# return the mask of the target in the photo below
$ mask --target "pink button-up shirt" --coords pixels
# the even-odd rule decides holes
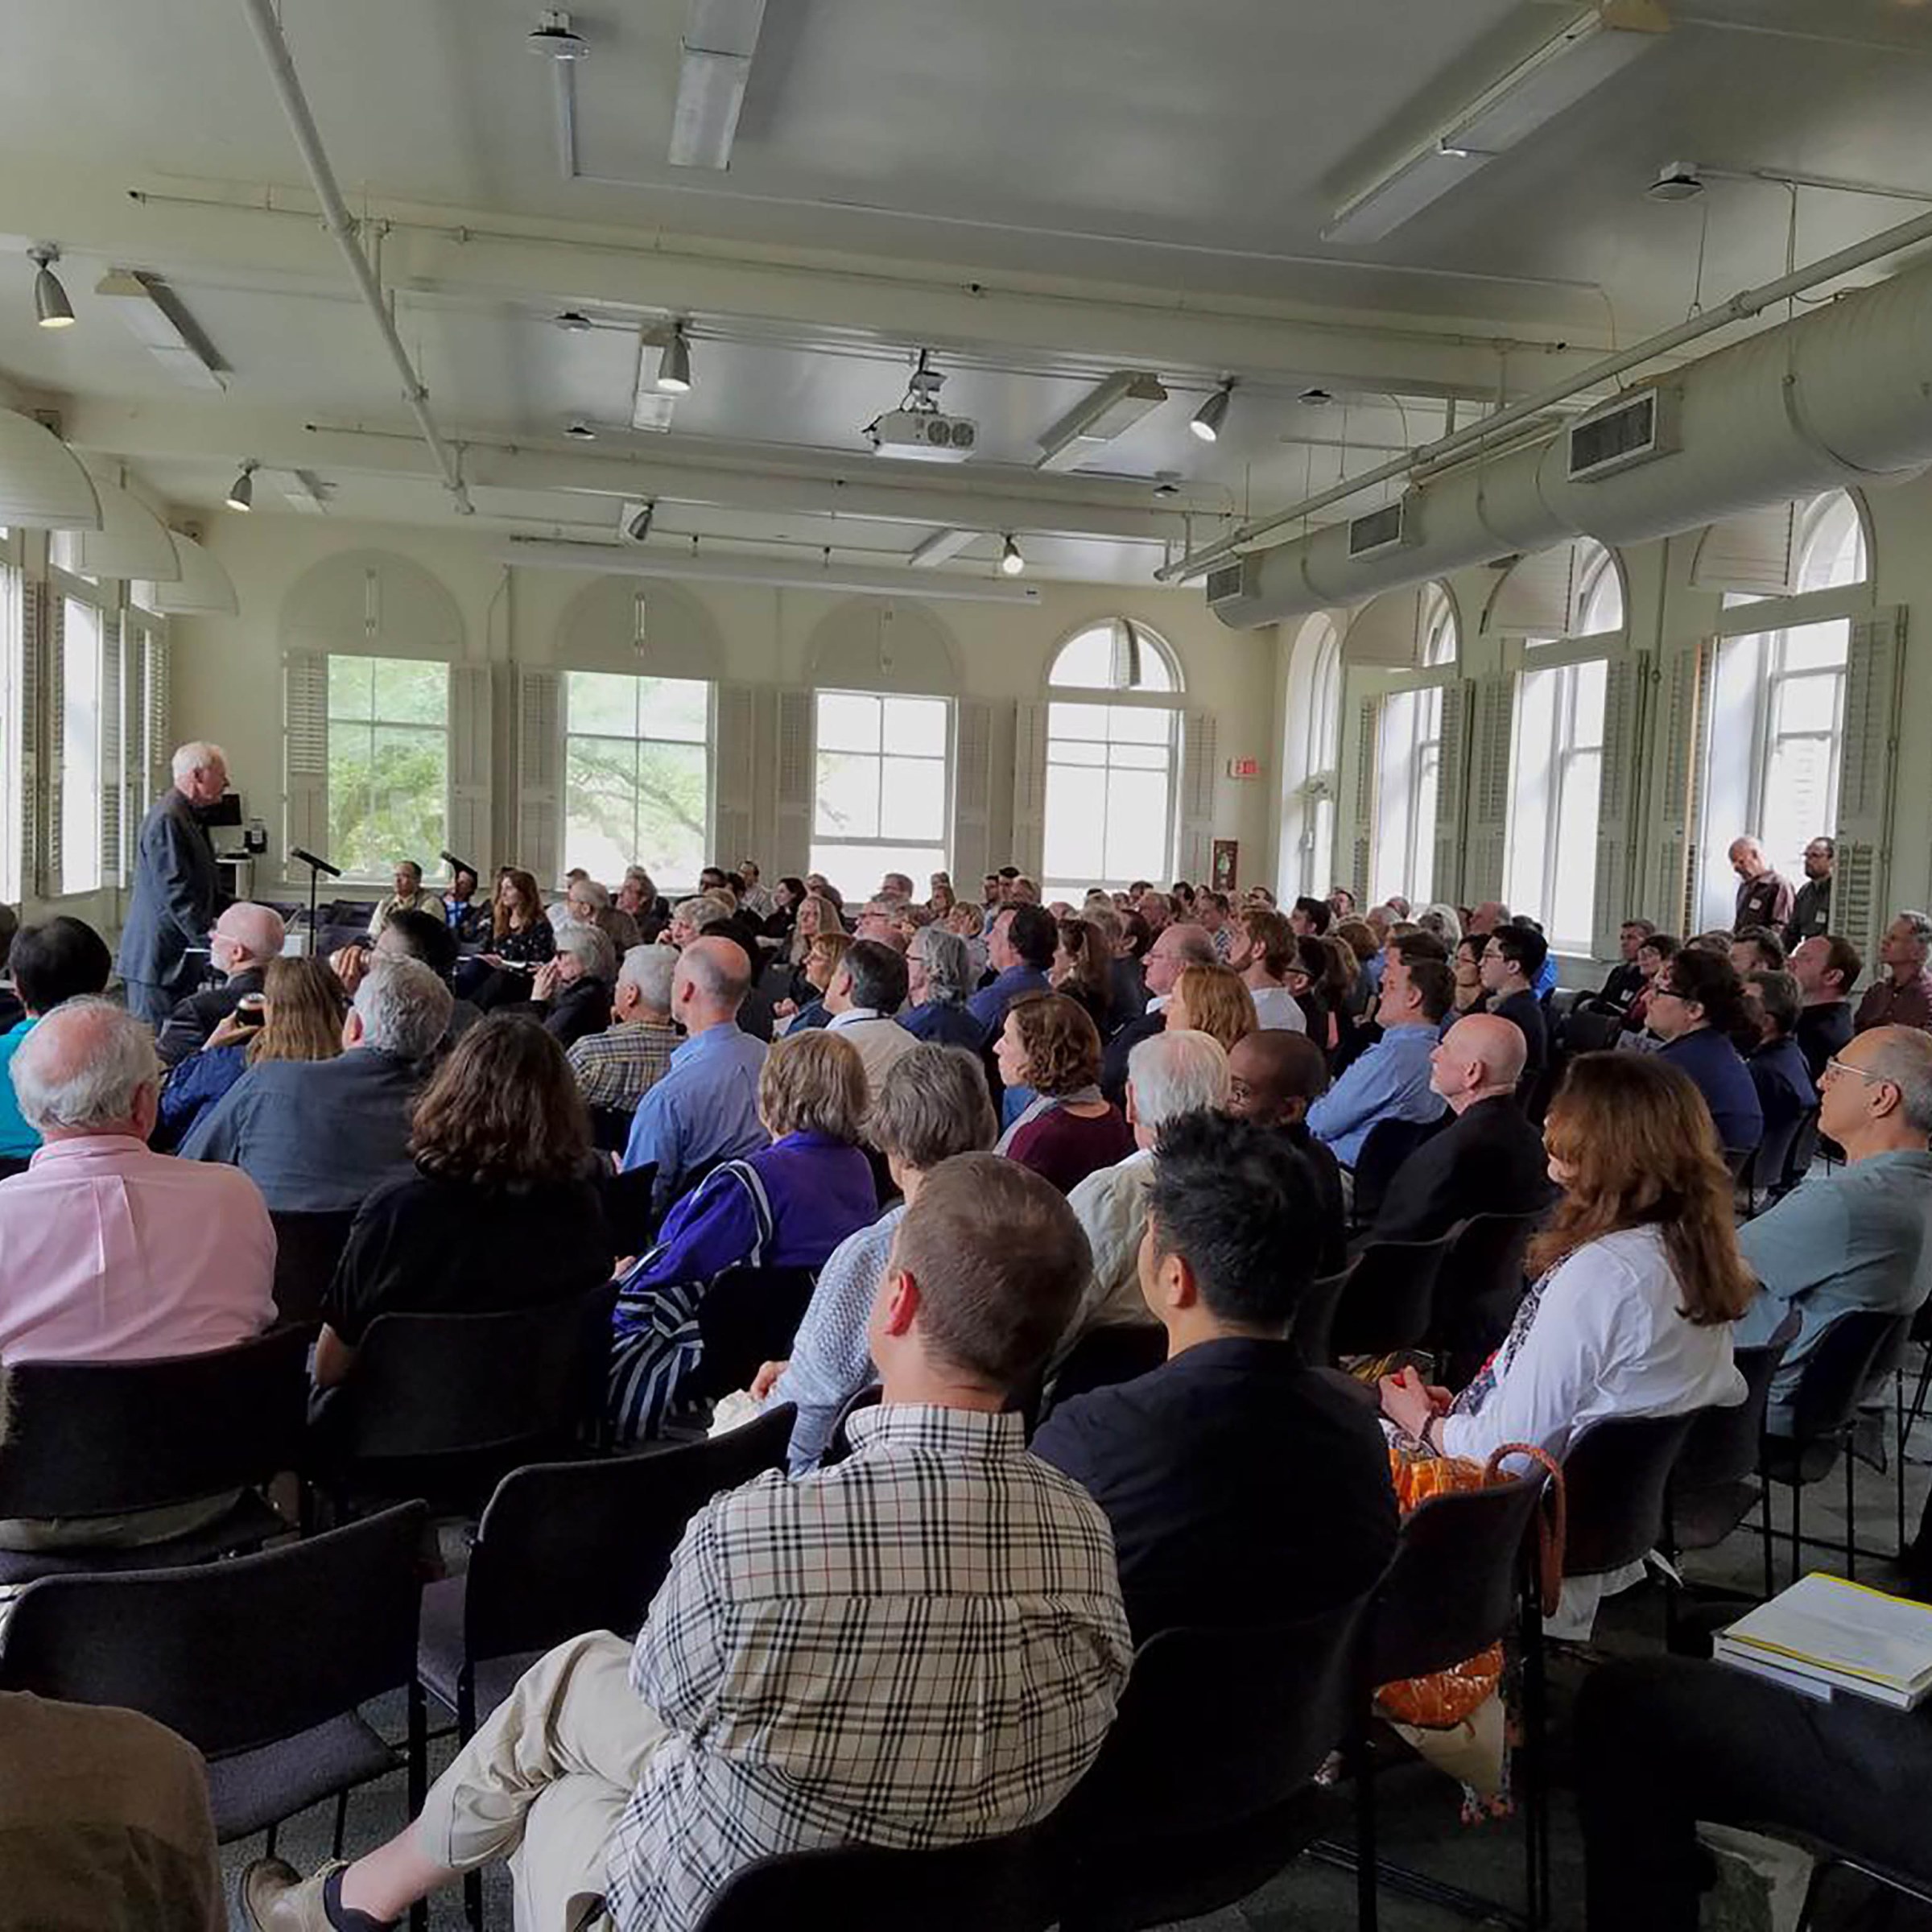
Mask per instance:
[[[276,1236],[255,1183],[239,1170],[157,1154],[130,1135],[102,1135],[49,1143],[34,1155],[27,1172],[0,1182],[0,1362],[129,1360],[200,1353],[231,1346],[258,1333],[272,1322]]]

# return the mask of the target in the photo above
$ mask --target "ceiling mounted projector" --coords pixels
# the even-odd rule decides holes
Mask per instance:
[[[937,394],[946,378],[929,367],[930,352],[922,349],[917,353],[906,394],[898,407],[880,415],[861,431],[874,452],[881,456],[930,460],[960,461],[968,457],[977,446],[977,425],[973,420],[943,413],[938,408]]]

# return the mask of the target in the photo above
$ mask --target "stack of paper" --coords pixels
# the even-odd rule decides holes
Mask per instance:
[[[1824,1699],[1840,1690],[1901,1709],[1913,1709],[1932,1691],[1932,1608],[1820,1573],[1812,1573],[1721,1633],[1715,1639],[1713,1654],[1722,1662],[1773,1679],[1806,1695]]]

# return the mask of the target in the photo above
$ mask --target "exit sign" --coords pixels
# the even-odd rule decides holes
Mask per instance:
[[[1232,758],[1228,761],[1227,769],[1228,778],[1238,780],[1253,779],[1258,777],[1260,769],[1258,759],[1252,757]]]

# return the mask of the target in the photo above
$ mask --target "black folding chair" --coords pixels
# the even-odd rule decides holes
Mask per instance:
[[[1563,1461],[1567,1502],[1564,1579],[1610,1573],[1641,1561],[1665,1539],[1666,1492],[1671,1472],[1700,1411],[1657,1418],[1612,1417],[1591,1424],[1571,1442]]]
[[[466,1315],[389,1314],[371,1322],[346,1381],[328,1393],[312,1420],[305,1458],[310,1474],[342,1507],[357,1496],[425,1496],[439,1508],[467,1512],[479,1508],[500,1476],[520,1463],[569,1451],[601,1433],[615,1286],[602,1284],[577,1296],[525,1309]]]
[[[1524,1292],[1524,1258],[1544,1211],[1511,1214],[1496,1212],[1474,1214],[1452,1229],[1435,1297],[1431,1336],[1445,1385],[1455,1389],[1468,1381],[1507,1334]]]
[[[1767,1128],[1763,1138],[1748,1161],[1740,1180],[1747,1217],[1755,1216],[1761,1209],[1761,1194],[1766,1201],[1774,1199],[1791,1163],[1794,1153],[1808,1121],[1815,1123],[1816,1108]]]
[[[1334,1308],[1331,1328],[1319,1355],[1310,1358],[1327,1361],[1337,1355],[1382,1355],[1422,1346],[1430,1333],[1436,1293],[1453,1236],[1446,1234],[1430,1242],[1369,1242],[1351,1262],[1347,1284]],[[1320,1346],[1323,1339],[1310,1331],[1304,1340],[1310,1350]]]
[[[1781,1174],[1772,1179],[1771,1190],[1773,1199],[1781,1199],[1805,1180],[1820,1150],[1818,1108],[1814,1107],[1801,1117],[1798,1129]]]
[[[356,1214],[350,1211],[307,1212],[270,1212],[277,1241],[274,1294],[278,1313],[282,1321],[313,1330],[323,1321],[324,1298],[346,1245]]]
[[[1053,1380],[1047,1411],[1079,1394],[1134,1379],[1161,1365],[1168,1354],[1166,1331],[1152,1321],[1134,1323],[1114,1323],[1087,1331],[1072,1347]]]
[[[748,1386],[763,1362],[787,1359],[815,1285],[816,1272],[807,1268],[731,1269],[712,1282],[699,1302],[696,1318],[703,1349],[694,1375],[683,1387],[712,1400]]]
[[[857,1391],[844,1406],[829,1435],[819,1462],[820,1468],[828,1468],[844,1460],[852,1450],[848,1426],[852,1416],[862,1410],[879,1406],[882,1400],[882,1385],[875,1381]]]
[[[233,1504],[203,1526],[138,1547],[0,1552],[0,1583],[75,1571],[101,1572],[190,1563],[254,1547],[292,1527],[258,1492],[274,1477],[299,1465],[306,1386],[304,1335],[281,1328],[233,1348],[196,1356],[125,1363],[20,1364],[10,1369],[13,1429],[0,1459],[0,1520],[108,1518],[235,1496]]]
[[[1335,1359],[1331,1344],[1336,1309],[1350,1286],[1356,1263],[1353,1258],[1340,1272],[1313,1281],[1295,1303],[1291,1319],[1290,1338],[1302,1363],[1313,1368],[1332,1366]]]
[[[1393,1178],[1406,1160],[1443,1125],[1443,1120],[1420,1122],[1390,1118],[1377,1121],[1366,1133],[1354,1165],[1352,1217],[1357,1226],[1372,1224]]]
[[[658,1220],[653,1202],[657,1170],[655,1162],[646,1162],[633,1170],[609,1174],[601,1180],[605,1216],[619,1254],[641,1255],[652,1246]]]
[[[600,1150],[621,1156],[627,1147],[634,1119],[634,1110],[608,1107],[591,1107],[589,1110],[593,1146]]]
[[[44,1577],[21,1592],[0,1640],[0,1687],[73,1702],[134,1708],[171,1728],[204,1754],[217,1835],[225,1843],[266,1829],[271,1854],[279,1823],[325,1798],[336,1797],[335,1849],[341,1852],[349,1790],[405,1765],[410,1815],[420,1810],[426,1781],[424,1711],[414,1670],[427,1509],[413,1502],[316,1538],[219,1563],[118,1575]],[[407,1693],[407,1738],[402,1751],[387,1743],[361,1715],[359,1707],[400,1688]]]
[[[1364,1695],[1361,1637],[1367,1596],[1297,1624],[1164,1631],[1141,1647],[1113,1727],[1093,1767],[1047,1822],[1057,1918],[1067,1932],[1125,1932],[1207,1914],[1246,1897],[1319,1838],[1337,1806],[1334,1795],[1311,1781],[1333,1749],[1361,1719]]]

